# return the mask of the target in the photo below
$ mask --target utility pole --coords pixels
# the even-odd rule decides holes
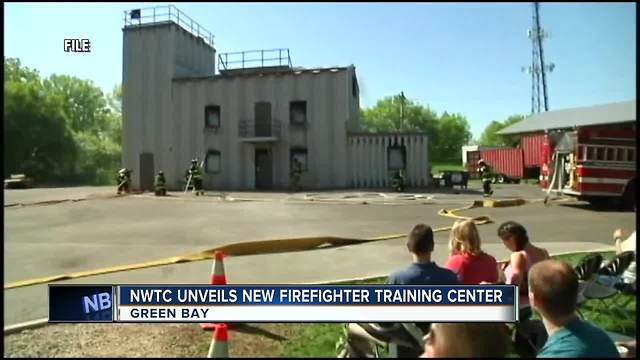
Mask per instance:
[[[405,97],[403,91],[402,91],[400,95],[400,112],[401,122],[400,126],[401,130],[404,130],[404,107],[406,98]]]

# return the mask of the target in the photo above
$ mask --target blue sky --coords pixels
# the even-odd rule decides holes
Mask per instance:
[[[215,35],[215,47],[219,53],[266,48],[290,48],[293,66],[313,67],[354,64],[360,81],[362,106],[372,106],[377,99],[403,91],[408,98],[429,106],[439,113],[445,111],[461,113],[468,118],[476,138],[490,121],[503,119],[513,114],[530,112],[530,77],[520,71],[531,62],[531,45],[525,33],[531,25],[531,3],[411,3],[209,3],[176,3],[177,7]],[[541,8],[542,27],[553,35],[545,43],[545,61],[555,63],[556,69],[548,78],[550,110],[636,99],[636,9],[634,3],[542,3]],[[23,63],[47,76],[53,73],[68,74],[93,81],[107,92],[122,81],[122,33],[124,10],[159,5],[166,3],[4,3],[5,56],[20,58]],[[63,42],[64,38],[89,38],[93,52],[88,54],[64,53]]]

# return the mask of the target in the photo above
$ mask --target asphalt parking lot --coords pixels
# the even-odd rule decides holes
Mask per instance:
[[[340,191],[298,194],[280,193],[214,193],[199,198],[179,193],[170,198],[158,199],[149,195],[109,198],[114,190],[110,188],[76,188],[76,190],[62,189],[5,190],[5,238],[4,243],[5,283],[40,277],[153,260],[200,251],[228,243],[257,240],[319,236],[366,238],[390,234],[407,233],[416,223],[423,222],[437,228],[451,225],[452,219],[437,215],[438,209],[459,207],[482,198],[477,191],[418,193],[415,197],[371,191]],[[227,258],[226,264],[229,281],[239,283],[294,283],[321,281],[386,274],[409,261],[403,238],[330,249]],[[478,208],[461,213],[466,216],[490,216],[495,223],[481,226],[480,231],[485,249],[499,258],[509,255],[495,235],[498,224],[508,220],[520,221],[527,227],[534,242],[541,243],[554,252],[610,247],[612,230],[619,227],[635,228],[635,213],[597,210],[580,203],[556,203],[550,206],[535,203],[509,208]],[[203,283],[207,281],[211,265],[208,260],[69,280],[62,283]],[[5,290],[5,325],[47,316],[46,284]],[[496,198],[542,199],[543,195],[534,185],[496,185]],[[436,235],[436,262],[446,260],[448,235],[443,232]],[[38,202],[65,199],[87,199],[83,201],[54,203],[46,205],[30,205]],[[18,202],[27,206],[6,206]]]

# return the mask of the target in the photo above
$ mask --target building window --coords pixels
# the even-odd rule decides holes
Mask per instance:
[[[614,161],[615,159],[615,155],[616,149],[614,148],[607,148],[606,151],[606,160],[609,161]]]
[[[406,151],[404,146],[399,146],[395,145],[397,146],[392,146],[388,147],[388,166],[390,170],[394,170],[405,169],[406,157]]]
[[[292,147],[290,155],[291,153],[290,163],[291,169],[295,169],[296,160],[301,165],[301,169],[304,171],[308,171],[307,153],[307,149],[305,148],[293,148]]]
[[[220,106],[216,105],[209,105],[205,107],[205,128],[219,128],[220,126]]]
[[[207,173],[214,174],[221,172],[221,153],[216,150],[208,150],[205,161],[205,169]]]
[[[581,146],[579,146],[578,149],[578,151],[576,159],[579,160],[586,160],[585,155],[585,147]]]
[[[292,101],[290,104],[290,123],[294,125],[302,125],[306,123],[307,119],[307,101]]]
[[[616,155],[614,160],[620,162],[620,161],[624,161],[624,149],[620,148],[616,148],[618,149],[614,149],[614,151]]]

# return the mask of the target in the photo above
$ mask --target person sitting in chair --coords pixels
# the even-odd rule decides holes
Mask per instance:
[[[576,302],[579,288],[577,274],[569,264],[556,260],[545,260],[532,265],[528,277],[530,304],[541,314],[548,338],[542,348],[538,353],[537,357],[612,357],[616,358],[621,357],[614,343],[604,330],[590,323],[579,318],[576,314]]]

